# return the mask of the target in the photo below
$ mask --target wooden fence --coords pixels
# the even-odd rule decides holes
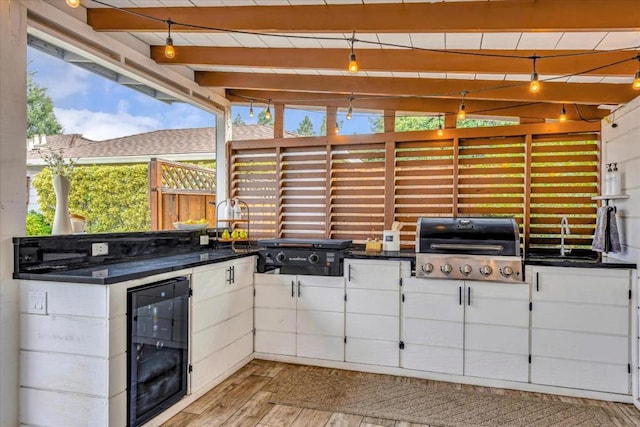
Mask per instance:
[[[173,223],[178,221],[197,220],[206,217],[211,227],[215,222],[215,206],[211,203],[215,202],[215,170],[152,158],[149,164],[149,176],[150,198],[149,203],[151,211],[151,230],[167,230],[174,229]]]

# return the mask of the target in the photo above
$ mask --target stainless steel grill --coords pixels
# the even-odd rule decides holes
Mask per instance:
[[[416,277],[427,278],[480,280],[519,283],[523,281],[522,262],[518,226],[514,218],[487,218],[481,217],[461,218],[425,217],[418,219],[416,235]]]

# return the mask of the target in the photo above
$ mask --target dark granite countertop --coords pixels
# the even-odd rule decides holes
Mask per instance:
[[[366,259],[379,259],[390,260],[394,259],[415,261],[416,256],[415,251],[411,250],[391,251],[379,251],[373,252],[362,250],[350,250],[345,256],[345,258]]]
[[[136,259],[110,264],[102,264],[74,269],[47,272],[43,273],[14,273],[13,277],[17,279],[80,283],[106,285],[189,268],[255,255],[257,252],[236,253],[231,250],[207,250],[173,255],[168,255],[142,259]]]
[[[595,259],[572,257],[568,257],[562,258],[559,256],[551,258],[543,257],[536,257],[534,256],[525,258],[525,265],[538,266],[561,267],[584,268],[625,269],[636,269],[638,265],[623,260],[619,260],[608,258],[602,260],[600,259]]]

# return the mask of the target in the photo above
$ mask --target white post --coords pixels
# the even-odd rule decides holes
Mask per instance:
[[[0,1],[0,426],[18,426],[19,380],[19,341],[18,288],[17,281],[12,279],[13,265],[13,255],[12,236],[24,236],[27,194],[26,189],[26,80],[27,16],[26,9],[19,0]]]
[[[231,133],[231,111],[229,106],[225,110],[224,115],[216,114],[216,201],[217,203],[228,198],[228,176],[226,142],[232,138]]]

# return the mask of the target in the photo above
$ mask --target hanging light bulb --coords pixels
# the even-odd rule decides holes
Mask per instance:
[[[639,64],[639,68],[635,75],[632,86],[634,90],[640,90],[640,66]],[[637,57],[640,63],[640,55],[637,56],[639,57]]]
[[[536,61],[538,57],[536,56],[532,56],[533,62],[533,70],[531,75],[531,79],[529,88],[531,93],[536,93],[540,91],[540,85],[539,76],[537,72],[536,71]]]
[[[356,56],[354,52],[355,35],[355,31],[354,30],[351,40],[351,50],[349,58],[348,71],[353,74],[358,72],[358,65],[356,60]]]
[[[559,117],[559,121],[562,122],[566,122],[567,118],[566,114],[565,105],[563,104],[562,106],[561,113]]]
[[[461,92],[462,96],[462,100],[457,115],[458,120],[465,120],[466,118],[465,101],[465,97],[467,93],[467,91],[463,91]]]
[[[66,4],[70,7],[73,8],[77,8],[80,4],[80,0],[66,0]]]
[[[353,113],[352,105],[353,97],[352,95],[349,99],[349,105],[348,110],[346,115],[346,119],[349,120],[353,119],[352,118],[352,111]]]
[[[167,21],[168,29],[168,36],[166,39],[166,41],[164,53],[166,58],[171,59],[175,57],[175,49],[173,45],[173,40],[171,36],[171,26],[172,22],[169,18]]]
[[[268,99],[268,103],[266,108],[265,117],[266,120],[271,120],[272,116],[270,110],[271,99]]]
[[[254,117],[253,105],[253,101],[251,99],[250,104],[249,113],[249,117],[252,118]]]
[[[336,121],[335,130],[335,134],[339,134],[340,130],[339,125]]]
[[[438,136],[442,136],[443,134],[443,130],[442,125],[441,116],[439,113],[438,118],[438,127],[437,134]]]

